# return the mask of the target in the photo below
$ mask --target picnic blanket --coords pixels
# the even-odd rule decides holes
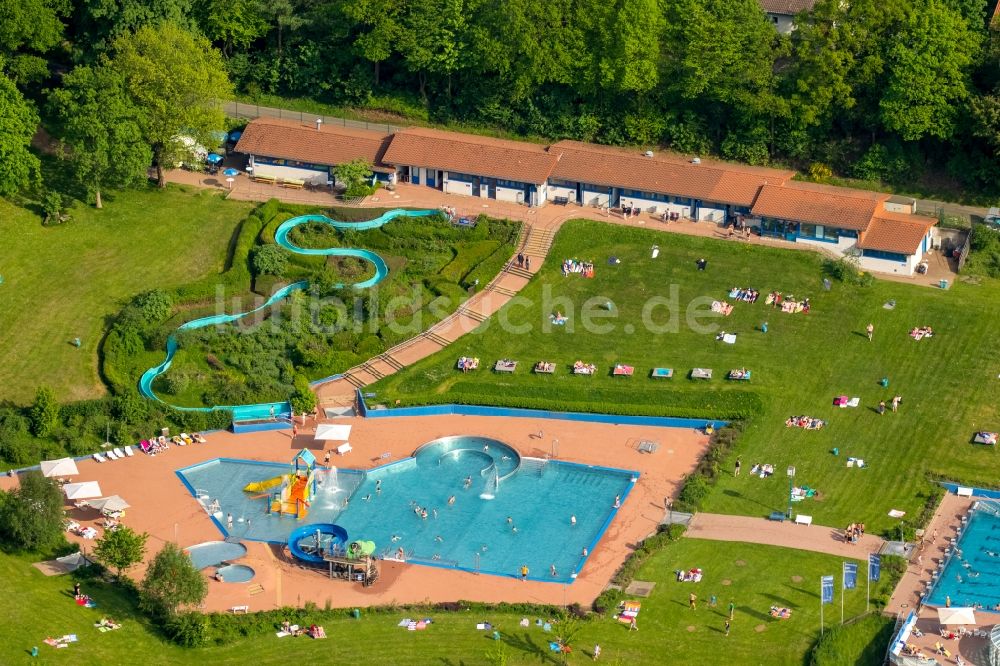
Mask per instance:
[[[463,356],[458,359],[457,365],[457,369],[461,370],[464,372],[470,370],[476,370],[479,366],[479,359],[477,358]]]
[[[655,378],[671,378],[673,375],[673,368],[660,368],[653,368],[651,376]]]
[[[761,478],[765,478],[774,474],[774,468],[773,464],[762,464],[754,463],[750,472],[751,475],[757,475]]]
[[[596,365],[592,364],[583,363],[582,361],[576,361],[573,365],[573,373],[583,375],[593,375],[596,371]]]
[[[702,368],[695,368],[691,370],[691,377],[695,379],[712,379],[712,369]]]
[[[64,648],[68,647],[70,643],[78,642],[78,638],[76,634],[68,634],[57,638],[48,637],[42,641],[46,644],[56,648]]]
[[[731,380],[751,380],[751,371],[744,368],[738,369],[731,369],[727,377]]]
[[[733,309],[733,306],[725,302],[713,301],[711,305],[711,311],[727,316],[731,314]]]
[[[826,421],[808,416],[792,416],[787,419],[785,423],[786,427],[797,427],[809,430],[810,429],[815,430],[823,428],[826,424]]]
[[[780,608],[776,606],[772,606],[769,613],[772,617],[780,619],[786,619],[790,618],[792,613],[791,609],[787,608]]]
[[[854,407],[858,407],[860,403],[860,398],[858,397],[849,398],[845,395],[841,395],[833,398],[833,405],[841,408]]]
[[[690,582],[697,583],[701,581],[703,573],[701,568],[693,568],[687,571],[677,570],[675,572],[677,582]]]
[[[994,432],[980,431],[975,434],[974,439],[975,443],[990,445],[996,445],[998,441],[998,433]]]
[[[632,376],[634,372],[634,367],[632,366],[620,364],[615,364],[613,371],[614,376]]]

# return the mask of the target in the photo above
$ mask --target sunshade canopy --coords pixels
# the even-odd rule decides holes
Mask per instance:
[[[317,426],[314,438],[317,440],[341,440],[345,441],[350,438],[351,426],[342,424],[321,424]]]
[[[55,460],[41,461],[40,465],[43,476],[48,477],[70,476],[79,474],[75,461],[68,457]]]
[[[68,500],[73,500],[97,498],[103,494],[98,482],[94,481],[86,481],[88,482],[72,483],[62,486]]]
[[[122,511],[130,507],[130,506],[124,499],[117,495],[114,495],[89,502],[90,506],[101,511],[113,512],[116,511]]]
[[[972,625],[977,624],[973,607],[953,607],[951,608],[938,608],[939,620],[941,625]]]

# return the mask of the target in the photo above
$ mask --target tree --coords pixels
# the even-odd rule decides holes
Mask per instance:
[[[200,603],[207,594],[207,586],[205,578],[194,566],[190,558],[175,544],[167,542],[153,559],[139,588],[140,607],[145,611],[161,617],[173,616],[182,605],[191,605]]]
[[[204,145],[211,145],[212,133],[221,129],[225,121],[221,101],[231,98],[233,91],[226,75],[220,55],[204,37],[196,36],[172,23],[141,27],[135,34],[122,36],[115,43],[115,54],[109,66],[125,75],[125,86],[137,109],[138,122],[153,153],[160,187],[165,187],[164,168],[174,164],[186,153],[184,134]]]
[[[313,412],[316,408],[316,396],[309,385],[308,379],[303,374],[297,374],[294,379],[294,384],[295,390],[289,401],[293,412],[303,414]]]
[[[31,431],[34,435],[40,437],[47,437],[59,424],[59,405],[51,388],[41,385],[37,390],[35,400],[30,410]]]
[[[106,531],[104,536],[97,540],[93,554],[104,565],[115,568],[116,576],[120,579],[124,570],[142,561],[145,554],[148,533],[138,533],[126,526],[121,526],[113,531]]]
[[[600,72],[601,80],[615,92],[641,93],[650,91],[657,86],[660,61],[660,38],[665,25],[659,1],[655,0],[619,0],[612,15],[613,23],[601,48]],[[635,26],[644,26],[640,31]]]
[[[64,155],[76,178],[95,199],[96,208],[102,208],[102,187],[122,188],[137,185],[146,180],[146,170],[153,158],[138,121],[136,108],[126,91],[124,73],[105,66],[79,66],[64,77],[60,88],[49,91],[49,101],[58,120],[58,134],[64,145]]]
[[[222,44],[222,51],[227,57],[231,55],[234,48],[245,48],[258,39],[266,35],[269,26],[264,14],[265,6],[261,0],[196,0],[195,14],[199,24],[206,36],[213,41]]]
[[[447,94],[450,100],[452,76],[461,66],[466,49],[467,16],[473,13],[476,2],[472,0],[467,3],[463,0],[412,0],[402,36],[400,49],[403,54],[406,67],[417,74],[420,94],[426,100],[426,89],[427,75],[444,76],[447,82]]]
[[[887,54],[888,82],[879,104],[882,122],[888,130],[898,133],[905,140],[914,142],[928,135],[947,140],[955,131],[956,111],[969,96],[971,66],[980,47],[979,34],[971,30],[959,11],[937,0],[918,2],[908,13]]]
[[[363,158],[359,158],[333,167],[336,179],[344,184],[346,197],[363,196],[369,192],[367,185],[373,174],[371,162]]]
[[[81,58],[86,61],[92,61],[105,54],[117,39],[135,32],[141,28],[166,21],[187,28],[192,0],[76,0],[76,45],[86,49]]]
[[[39,178],[40,161],[29,150],[30,143],[39,123],[39,118],[33,107],[21,94],[7,76],[0,74],[0,196],[11,196],[37,182]]]
[[[393,0],[346,0],[340,4],[340,10],[346,18],[354,22],[356,31],[353,43],[354,50],[359,56],[374,64],[374,84],[378,86],[380,73],[380,64],[392,55],[394,46],[402,33],[401,16],[403,4]]]
[[[41,78],[48,73],[47,62],[42,56],[58,44],[62,36],[64,28],[61,17],[69,13],[70,5],[66,0],[17,0],[0,3],[0,57],[5,56],[6,61],[0,68],[6,71],[15,82],[23,83]]]
[[[43,477],[40,472],[32,471],[21,474],[18,488],[4,493],[0,507],[0,533],[5,543],[15,548],[29,550],[43,550],[60,543],[63,539],[64,530],[62,522],[64,517],[62,492],[54,480]]]
[[[283,276],[287,268],[288,258],[287,252],[278,245],[269,244],[258,247],[255,251],[253,257],[253,264],[254,270],[257,275],[264,274],[274,275],[279,277]]]

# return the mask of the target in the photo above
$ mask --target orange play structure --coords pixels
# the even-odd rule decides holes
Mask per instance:
[[[247,492],[258,492],[277,487],[277,492],[267,492],[256,497],[268,497],[267,512],[282,515],[292,515],[299,519],[306,517],[316,491],[315,474],[316,458],[309,450],[303,449],[292,459],[290,473],[249,484],[243,489]]]

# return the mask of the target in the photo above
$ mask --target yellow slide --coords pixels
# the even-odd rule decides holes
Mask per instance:
[[[304,476],[299,476],[293,483],[289,491],[288,501],[292,506],[296,508],[296,512],[299,518],[304,517],[308,511],[308,503],[304,497],[308,487],[308,478]]]
[[[246,485],[243,490],[246,492],[264,492],[281,484],[284,480],[284,475],[280,475],[269,479],[256,482],[252,482]]]

